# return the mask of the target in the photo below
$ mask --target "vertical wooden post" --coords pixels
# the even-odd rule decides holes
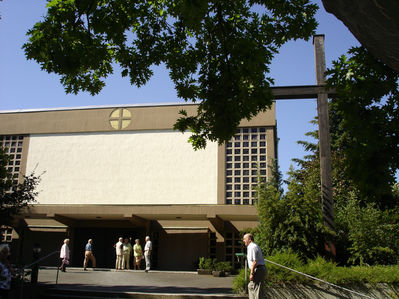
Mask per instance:
[[[331,154],[329,132],[328,98],[327,92],[323,91],[318,94],[317,100],[319,135],[319,144],[320,166],[321,182],[322,204],[322,210],[324,222],[327,227],[334,231],[335,229],[334,222],[333,195],[332,186],[331,163]],[[326,67],[325,62],[324,39],[324,35],[315,35],[313,38],[313,42],[315,55],[316,77],[316,84],[323,86],[326,82],[325,75]]]

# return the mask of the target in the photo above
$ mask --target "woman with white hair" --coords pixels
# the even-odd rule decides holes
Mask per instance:
[[[70,255],[69,246],[68,247],[70,239],[65,239],[60,252],[61,264],[59,268],[62,272],[65,272],[66,270],[66,266],[69,265],[69,259]]]
[[[10,262],[9,264],[8,258],[10,250],[8,244],[0,244],[0,298],[3,299],[7,299],[8,297],[9,292],[11,288],[11,276],[14,271],[11,267]]]

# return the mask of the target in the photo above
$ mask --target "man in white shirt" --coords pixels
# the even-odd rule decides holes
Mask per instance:
[[[152,243],[149,236],[146,236],[145,240],[146,242],[144,249],[144,254],[146,265],[145,273],[146,271],[147,273],[150,269],[151,265],[151,257],[152,247]]]
[[[116,250],[116,260],[115,267],[117,270],[121,270],[122,269],[122,265],[123,249],[123,239],[124,238],[120,237],[118,242],[114,245],[114,247]]]
[[[250,277],[250,281],[248,287],[249,298],[252,299],[264,298],[264,289],[263,291],[265,276],[266,278],[266,270],[264,258],[262,254],[261,250],[258,245],[254,243],[254,239],[252,234],[244,234],[243,241],[247,247],[247,257],[249,269],[251,270]]]

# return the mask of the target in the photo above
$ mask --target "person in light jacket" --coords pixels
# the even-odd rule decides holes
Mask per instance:
[[[70,254],[69,245],[69,239],[65,239],[64,242],[64,243],[61,248],[60,254],[61,264],[59,268],[62,272],[66,272],[66,266],[69,265]]]
[[[146,242],[144,249],[144,254],[146,266],[145,272],[147,272],[150,270],[151,266],[151,259],[152,247],[152,243],[149,236],[146,236],[145,240]]]

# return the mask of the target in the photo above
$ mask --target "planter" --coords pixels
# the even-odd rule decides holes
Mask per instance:
[[[212,274],[212,270],[206,269],[197,269],[197,274],[202,275],[210,275]]]
[[[226,275],[225,271],[218,271],[214,270],[216,271],[212,271],[212,275],[215,277],[225,277]]]

